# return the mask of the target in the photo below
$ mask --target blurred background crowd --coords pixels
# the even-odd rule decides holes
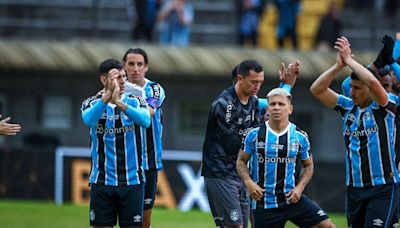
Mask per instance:
[[[332,47],[332,42],[338,34],[343,34],[352,39],[356,49],[375,48],[377,38],[382,32],[391,31],[396,25],[398,1],[394,0],[262,0],[115,0],[77,0],[73,1],[63,0],[44,1],[22,0],[0,0],[0,7],[1,12],[0,21],[0,35],[4,38],[35,38],[58,39],[89,38],[101,39],[138,40],[165,45],[185,46],[190,45],[244,45],[267,49],[284,48],[296,48],[303,50],[318,48],[324,49]]]

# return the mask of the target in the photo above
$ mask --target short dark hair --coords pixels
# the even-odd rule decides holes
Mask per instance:
[[[240,63],[237,68],[237,74],[242,76],[245,77],[249,76],[249,72],[252,71],[259,73],[263,71],[263,68],[259,62],[255,60],[249,59],[251,60],[245,60]]]
[[[107,74],[111,69],[115,68],[122,71],[123,67],[122,63],[115,59],[107,59],[102,62],[101,62],[99,66],[98,71],[99,76],[104,75],[102,74]]]
[[[143,49],[139,48],[129,48],[125,53],[122,60],[124,61],[122,62],[126,62],[127,56],[129,54],[139,54],[143,56],[145,64],[148,64],[148,59],[147,54]]]
[[[360,80],[356,73],[353,71],[350,76],[351,79],[354,80]],[[375,77],[377,77],[377,73],[375,72],[374,71],[374,70],[367,66],[363,65],[363,66],[369,70]]]
[[[380,78],[384,77],[388,75],[390,76],[390,73],[388,69],[384,68],[381,68],[377,70],[377,74]]]
[[[232,70],[231,73],[231,77],[233,82],[236,82],[237,78],[238,70],[238,66],[240,65],[236,65]]]

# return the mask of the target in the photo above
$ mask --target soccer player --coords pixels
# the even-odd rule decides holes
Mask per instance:
[[[2,116],[0,113],[0,135],[10,136],[15,135],[16,135],[20,132],[22,128],[20,125],[21,124],[8,123],[8,121],[12,118],[10,117],[9,117],[2,119],[1,120]]]
[[[118,219],[120,227],[141,227],[143,223],[143,198],[145,177],[141,165],[142,158],[141,127],[148,127],[150,123],[150,115],[144,99],[140,97],[124,93],[125,72],[121,63],[113,59],[108,59],[99,64],[99,78],[104,88],[104,93],[86,99],[82,105],[82,120],[90,129],[92,164],[89,180],[91,188],[90,213],[90,224],[94,227],[113,227]]]
[[[160,84],[152,81],[145,77],[148,70],[148,58],[147,54],[143,49],[137,48],[131,48],[126,51],[123,58],[124,69],[127,73],[128,81],[138,86],[144,90],[146,100],[151,117],[151,124],[149,128],[142,128],[143,158],[142,165],[145,171],[146,179],[144,201],[144,226],[142,227],[149,228],[151,225],[151,215],[154,204],[158,172],[163,168],[162,159],[162,130],[163,126],[161,121],[162,117],[162,110],[161,108],[166,96],[164,90]]]
[[[253,213],[255,227],[284,227],[286,222],[289,220],[300,227],[335,227],[332,223],[324,211],[310,199],[302,194],[313,174],[313,160],[310,151],[310,144],[307,134],[301,130],[294,124],[289,121],[289,116],[293,110],[291,102],[291,94],[283,88],[277,88],[270,91],[267,96],[268,102],[267,111],[269,115],[269,120],[260,124],[260,127],[255,128],[249,132],[245,139],[244,148],[239,154],[236,167],[239,175],[244,182],[253,200],[251,206]],[[296,166],[297,158],[301,159],[302,168],[298,182],[297,181]],[[246,163],[251,159],[251,177]]]
[[[388,227],[395,213],[395,209],[398,203],[398,188],[396,184],[399,180],[398,172],[395,162],[395,130],[395,121],[396,103],[390,99],[384,88],[369,70],[354,60],[351,55],[350,43],[345,37],[337,38],[335,48],[338,52],[337,60],[335,64],[316,79],[310,88],[311,92],[321,103],[330,108],[334,108],[341,116],[343,121],[342,129],[347,153],[346,160],[346,183],[347,187],[346,210],[349,227],[370,227],[377,226]],[[347,64],[354,72],[351,77],[350,98],[338,94],[329,87],[333,79]]]
[[[258,100],[256,95],[259,90],[264,79],[264,74],[263,69],[260,63],[254,60],[244,60],[239,65],[237,71],[236,83],[231,87],[223,91],[214,101],[211,106],[203,149],[202,169],[201,173],[204,177],[205,187],[214,220],[217,226],[230,227],[247,227],[249,218],[249,196],[247,190],[236,171],[236,160],[244,138],[251,129],[258,126],[259,122],[258,111]],[[295,71],[296,67],[285,70],[286,76],[299,71]],[[292,79],[296,77],[291,76]]]

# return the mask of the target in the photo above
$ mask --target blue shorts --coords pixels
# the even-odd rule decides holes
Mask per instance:
[[[216,178],[212,178],[204,177],[205,188],[208,198],[211,210],[216,226],[232,226],[243,225],[243,228],[247,228],[248,224],[250,209],[249,202],[249,194],[244,183],[240,180],[233,180]]]
[[[145,175],[146,179],[144,197],[144,210],[145,210],[153,208],[155,199],[156,187],[157,184],[158,170],[154,169],[150,169],[152,170],[145,170]]]
[[[398,188],[396,184],[386,184],[377,186],[360,188],[350,187],[347,188],[346,205],[346,212],[348,221],[348,225],[354,228],[361,227],[373,227],[377,226],[386,227],[395,222],[394,217],[397,212],[398,198]]]
[[[110,226],[115,226],[118,216],[119,225],[120,227],[125,226],[136,226],[141,227],[143,223],[143,210],[144,184],[125,186],[108,186],[95,184],[91,184],[90,213],[89,212],[90,220],[90,225],[99,227]]]
[[[281,228],[285,227],[286,222],[290,221],[299,227],[310,227],[316,225],[325,220],[329,218],[325,212],[313,201],[303,194],[298,203],[294,204],[290,204],[285,206],[281,208],[265,209],[261,208],[253,209],[254,223],[255,228],[272,227],[277,228]]]

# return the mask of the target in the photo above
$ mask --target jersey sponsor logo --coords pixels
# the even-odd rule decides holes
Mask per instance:
[[[238,209],[232,209],[230,212],[230,219],[234,222],[238,221],[240,217]]]
[[[375,218],[377,219],[373,219],[373,226],[379,226],[379,227],[383,226],[383,221],[379,218]]]
[[[95,213],[93,209],[91,210],[90,211],[90,221],[94,221],[95,219]]]
[[[111,121],[114,121],[120,119],[120,115],[119,114],[115,115],[106,115],[108,114],[104,112],[101,117],[101,119],[107,119]],[[121,117],[122,119],[122,114]]]
[[[282,150],[284,147],[284,145],[278,144],[272,144],[271,142],[270,147],[272,150]]]
[[[377,125],[374,125],[373,127],[361,130],[352,131],[347,127],[344,132],[344,135],[356,137],[360,137],[365,136],[367,137],[372,134],[378,132],[379,129]]]
[[[258,153],[258,163],[264,163],[265,159],[264,161],[264,156],[262,154]]]
[[[253,129],[252,127],[244,129],[239,129],[238,135],[239,134],[240,136],[244,136],[245,137],[249,131]]]
[[[129,132],[134,130],[134,125],[124,126],[116,128],[104,128],[103,125],[99,124],[97,124],[96,127],[96,133],[99,134],[116,134]]]
[[[265,162],[272,163],[295,163],[296,159],[297,158],[283,157],[270,157],[266,156],[265,158]]]
[[[141,218],[143,218],[139,215],[135,215],[133,218],[133,221],[136,222],[141,222]]]
[[[232,101],[228,101],[227,109],[225,114],[225,118],[226,122],[230,122],[231,120],[232,115],[231,110],[233,109],[233,105]]]
[[[160,87],[156,84],[154,85],[151,86],[151,87],[153,91],[153,97],[159,99],[161,95]]]

